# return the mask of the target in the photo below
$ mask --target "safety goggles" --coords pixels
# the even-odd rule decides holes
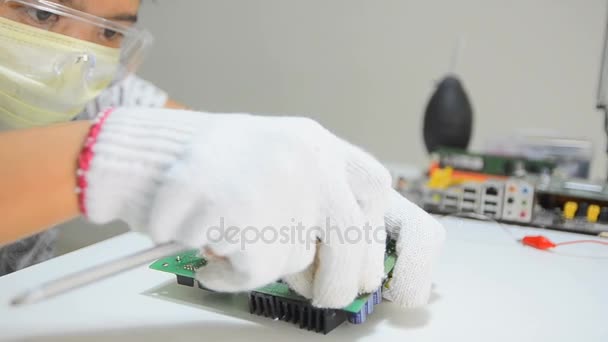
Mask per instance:
[[[146,50],[152,42],[152,36],[146,31],[135,26],[131,26],[83,12],[51,0],[0,0],[0,17],[31,26],[39,29],[69,36],[111,48],[120,49],[121,63],[120,74],[125,75],[129,72],[134,72],[141,63]]]

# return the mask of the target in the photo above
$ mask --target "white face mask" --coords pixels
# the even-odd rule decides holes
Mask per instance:
[[[0,17],[0,131],[10,129],[48,125],[54,123],[70,121],[83,110],[87,103],[93,99],[110,84],[117,72],[120,62],[120,49],[106,47],[60,34],[43,30]]]

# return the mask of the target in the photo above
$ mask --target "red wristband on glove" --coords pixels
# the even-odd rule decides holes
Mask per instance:
[[[96,142],[102,126],[114,109],[110,108],[100,113],[94,121],[90,129],[78,159],[77,182],[76,192],[78,195],[78,204],[81,213],[86,216],[87,212],[85,202],[86,192],[87,186],[86,173],[89,169],[94,155],[93,148]]]

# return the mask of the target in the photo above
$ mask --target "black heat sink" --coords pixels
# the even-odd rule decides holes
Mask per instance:
[[[316,308],[307,302],[275,296],[253,291],[249,293],[249,305],[250,313],[254,314],[297,324],[302,329],[312,330],[319,333],[327,334],[341,324],[347,320],[347,314],[341,310]]]
[[[254,291],[249,292],[249,307],[250,313],[299,325],[300,328],[325,334],[328,333],[346,321],[348,317],[347,313],[341,310],[316,308],[306,301],[292,299],[274,296]],[[177,284],[193,287],[197,284],[199,288],[205,289],[199,282],[192,278],[177,275]]]

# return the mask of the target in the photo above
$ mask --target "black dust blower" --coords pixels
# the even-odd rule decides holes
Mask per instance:
[[[463,149],[467,149],[472,134],[473,118],[473,112],[470,101],[462,84],[456,76],[452,75],[448,75],[439,83],[428,104],[425,112],[423,132],[425,145],[429,153],[436,151],[440,147],[445,147]]]

